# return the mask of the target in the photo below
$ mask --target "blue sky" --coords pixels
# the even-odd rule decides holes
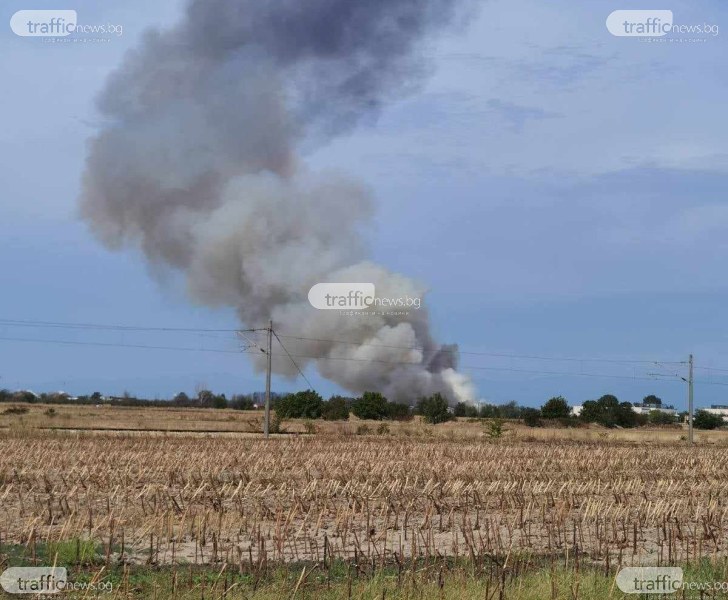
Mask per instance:
[[[429,284],[427,301],[439,340],[461,344],[463,369],[474,376],[481,399],[535,405],[558,393],[574,404],[610,392],[633,402],[652,392],[684,407],[685,385],[677,379],[651,380],[652,373],[681,374],[684,365],[647,364],[653,360],[682,361],[693,351],[697,366],[696,404],[725,403],[725,377],[702,367],[728,368],[725,265],[728,258],[728,122],[725,118],[728,6],[718,1],[670,2],[676,22],[715,24],[726,31],[701,43],[650,43],[610,35],[604,23],[611,10],[643,6],[596,1],[587,3],[496,0],[485,2],[477,17],[427,44],[431,76],[409,96],[394,101],[376,118],[306,157],[312,166],[344,169],[368,183],[377,198],[377,216],[366,234],[374,260]],[[120,7],[70,1],[84,22],[122,24],[124,34],[105,43],[55,45],[15,36],[6,25],[0,39],[4,118],[0,138],[2,197],[0,204],[0,319],[231,329],[237,325],[232,312],[191,305],[175,275],[152,273],[134,252],[111,253],[98,244],[76,217],[76,205],[87,140],[99,124],[93,101],[107,76],[147,27],[172,25],[184,5],[170,0],[149,4],[131,0]],[[137,394],[163,397],[204,386],[229,393],[262,389],[263,380],[238,353],[132,349],[114,344],[236,349],[236,341],[213,334],[123,334],[0,325],[0,381],[0,387]],[[17,338],[112,344],[104,346],[19,342]],[[310,371],[308,377],[323,394],[340,391]],[[3,4],[4,21],[27,4],[13,0]],[[274,380],[274,389],[282,391],[304,386],[303,381]],[[31,8],[58,8],[57,3],[37,2]],[[648,361],[618,364],[587,359]]]

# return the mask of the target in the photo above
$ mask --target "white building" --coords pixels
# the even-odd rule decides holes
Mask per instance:
[[[728,405],[711,405],[711,408],[701,409],[711,414],[718,415],[722,417],[724,421],[728,421]]]
[[[642,404],[633,404],[632,408],[635,413],[640,414],[648,414],[653,411],[657,411],[663,413],[673,416],[677,416],[677,412],[672,406],[666,407],[656,405]]]
[[[677,411],[672,407],[664,407],[655,405],[633,404],[631,409],[638,414],[648,414],[653,411],[661,412],[673,416],[677,416]],[[581,414],[583,409],[583,405],[577,405],[572,407],[571,412],[572,416],[579,417]],[[725,416],[728,417],[728,405],[725,408]]]

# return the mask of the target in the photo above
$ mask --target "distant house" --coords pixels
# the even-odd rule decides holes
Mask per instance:
[[[638,414],[648,414],[653,411],[657,411],[674,416],[678,413],[672,406],[665,406],[650,404],[635,403],[631,406],[633,411]],[[572,407],[571,412],[572,416],[578,417],[582,414],[583,406],[581,405],[577,405]],[[726,407],[726,415],[728,415],[728,407]]]
[[[638,414],[648,414],[653,411],[664,413],[672,416],[676,416],[677,412],[673,406],[664,406],[656,404],[640,403],[635,403],[632,407],[634,412]]]
[[[711,414],[717,415],[722,417],[724,421],[728,421],[728,405],[711,405],[711,408],[702,409]]]

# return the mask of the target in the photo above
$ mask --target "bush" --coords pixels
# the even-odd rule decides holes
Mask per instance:
[[[693,424],[695,428],[705,430],[711,430],[719,428],[725,424],[722,416],[710,413],[704,410],[698,410],[693,417]]]
[[[662,411],[656,410],[651,410],[648,415],[648,422],[653,425],[670,425],[676,422],[675,416],[671,414]]]
[[[390,429],[389,427],[386,423],[382,423],[378,426],[376,431],[378,435],[386,435],[390,433]]]
[[[501,437],[504,431],[503,426],[503,421],[498,418],[488,422],[487,427],[487,432],[490,437],[495,439]]]
[[[382,420],[388,417],[389,412],[387,399],[380,393],[376,392],[364,392],[361,397],[354,401],[351,409],[353,413],[357,418],[365,420]]]
[[[441,396],[441,394],[437,393],[431,396],[420,399],[417,405],[417,412],[424,417],[425,422],[432,424],[436,424],[445,422],[454,419],[454,415],[450,412],[447,400]]]
[[[7,408],[3,412],[3,414],[10,415],[20,415],[27,414],[30,410],[26,407],[15,406]]]
[[[269,426],[269,434],[278,434],[285,433],[285,429],[282,426],[282,418],[277,412],[272,415],[271,420]]]
[[[322,418],[325,420],[330,421],[349,420],[349,407],[345,398],[341,396],[332,396],[328,401],[323,404],[322,409]]]
[[[55,417],[57,413],[55,409],[56,408],[49,407],[51,408],[47,408],[44,412],[44,415],[48,417]]]
[[[367,435],[371,432],[369,426],[362,424],[357,427],[356,432],[357,435]]]
[[[569,417],[571,410],[566,400],[561,395],[550,399],[541,407],[541,415],[546,419],[560,419]]]
[[[321,417],[323,409],[323,399],[319,394],[311,390],[304,391],[286,395],[277,402],[275,406],[276,413],[282,419],[298,418],[317,419]]]
[[[530,427],[539,427],[542,425],[541,418],[541,412],[539,409],[531,408],[522,408],[522,417],[525,424]]]
[[[303,423],[305,432],[308,434],[313,434],[317,433],[318,429],[315,423],[311,421],[308,420]]]
[[[409,405],[403,403],[399,403],[389,402],[387,405],[387,418],[392,420],[403,421],[411,420],[412,418],[411,410]]]

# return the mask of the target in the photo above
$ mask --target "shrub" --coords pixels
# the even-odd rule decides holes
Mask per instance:
[[[676,422],[674,415],[662,411],[656,410],[651,410],[648,415],[648,423],[655,425],[670,425]]]
[[[378,435],[386,435],[390,433],[390,429],[389,427],[386,423],[382,423],[378,426],[376,431]]]
[[[352,403],[352,411],[359,419],[368,420],[382,420],[388,417],[388,401],[381,393],[375,392],[364,392],[362,396]]]
[[[431,396],[420,399],[417,405],[417,410],[418,414],[422,415],[424,419],[427,423],[436,424],[445,422],[454,419],[454,415],[450,412],[448,402],[438,392]]]
[[[55,408],[49,407],[51,408],[47,408],[44,412],[44,416],[45,415],[49,417],[55,417],[57,413],[56,412]]]
[[[272,416],[269,426],[269,433],[276,434],[285,433],[285,429],[282,426],[282,418],[276,411]]]
[[[309,420],[308,420],[303,423],[304,429],[307,434],[313,434],[317,433],[318,429],[315,423]]]
[[[530,427],[539,427],[542,425],[541,418],[541,412],[539,409],[531,408],[522,408],[522,417],[525,424]]]
[[[21,415],[26,414],[30,411],[27,407],[17,406],[13,406],[4,410],[2,414],[11,415]]]
[[[361,424],[357,427],[356,431],[356,435],[368,435],[370,432],[370,427],[365,424]]]
[[[345,420],[349,420],[349,407],[346,399],[341,396],[332,396],[328,401],[323,404],[322,409],[322,418],[329,421]]]
[[[695,428],[705,430],[711,430],[719,428],[725,424],[723,420],[722,416],[710,413],[704,410],[698,410],[693,417],[693,424]]]
[[[487,428],[487,432],[490,438],[501,438],[504,431],[502,419],[497,418],[488,422]]]
[[[411,420],[412,418],[411,410],[409,405],[402,403],[389,402],[387,405],[387,418],[392,420],[403,421]]]

